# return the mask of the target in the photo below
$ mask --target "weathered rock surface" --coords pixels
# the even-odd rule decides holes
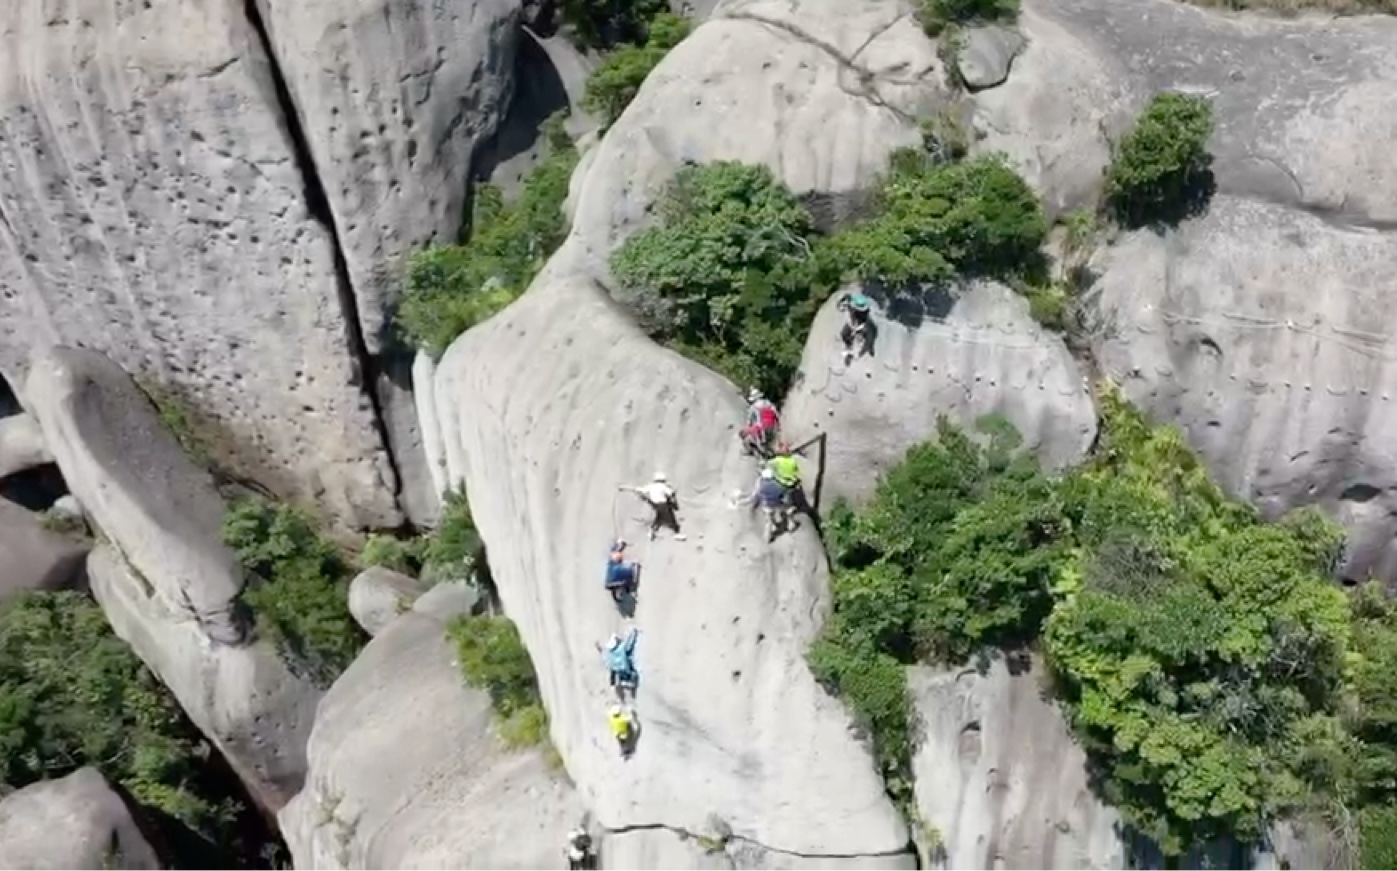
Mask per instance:
[[[0,318],[0,368],[12,384],[22,382],[30,350],[58,344],[103,350],[129,371],[181,398],[223,461],[279,492],[299,497],[346,525],[395,525],[401,518],[393,500],[396,483],[347,333],[352,323],[341,306],[333,236],[308,205],[306,184],[264,51],[240,0],[158,0],[134,5],[95,0],[43,0],[9,6],[0,36]]]
[[[1363,227],[1361,216],[1319,216],[1251,200],[1217,197],[1207,215],[1163,236],[1147,231],[1127,235],[1096,259],[1098,303],[1105,323],[1096,353],[1105,373],[1119,382],[1131,399],[1159,419],[1178,423],[1227,489],[1252,500],[1273,516],[1295,506],[1318,503],[1333,510],[1353,531],[1348,572],[1359,578],[1371,569],[1386,578],[1397,576],[1397,441],[1397,390],[1390,389],[1397,361],[1390,340],[1397,318],[1386,291],[1397,265],[1397,236]]]
[[[770,164],[794,191],[846,195],[869,189],[891,149],[921,142],[915,116],[941,103],[944,74],[934,48],[904,8],[874,0],[805,0],[797,5],[779,0],[740,0],[726,3],[652,71],[632,103],[599,144],[580,191],[573,224],[598,276],[604,274],[604,259],[615,245],[648,220],[647,211],[684,161],[735,160]]]
[[[349,609],[355,620],[371,636],[375,636],[387,625],[408,609],[423,591],[423,586],[417,579],[386,568],[374,566],[367,569],[356,576],[349,585],[348,598]]]
[[[257,0],[277,60],[295,105],[342,247],[368,353],[377,354],[385,347],[388,309],[399,291],[404,255],[432,240],[453,240],[459,230],[472,158],[478,146],[491,136],[509,105],[520,4],[516,0]]]
[[[944,852],[943,868],[1124,868],[1125,851],[1115,828],[1119,816],[1093,796],[1088,781],[1085,755],[1075,743],[1055,706],[1043,699],[1036,669],[1012,668],[998,655],[983,674],[972,667],[947,671],[916,667],[909,669],[909,686],[925,727],[925,738],[914,759],[917,807],[926,824],[939,834]]]
[[[963,42],[957,55],[956,66],[962,80],[969,89],[976,91],[996,86],[1007,80],[1013,60],[1025,45],[1024,37],[1012,28],[995,25],[971,28],[964,33]]]
[[[53,461],[53,457],[45,445],[42,432],[33,418],[27,414],[16,414],[0,420],[0,479]]]
[[[310,771],[305,788],[278,816],[297,868],[561,868],[566,834],[582,817],[582,807],[561,774],[550,770],[540,750],[506,751],[493,733],[489,695],[465,686],[444,629],[454,610],[435,596],[436,607],[410,610],[386,627],[333,685],[320,704],[309,745]]]
[[[0,803],[0,867],[34,869],[104,868],[109,869],[156,869],[164,867],[132,817],[130,809],[95,768],[83,768],[63,778],[35,783],[5,797]]]
[[[26,590],[56,590],[82,587],[85,580],[86,547],[73,540],[45,528],[40,518],[26,509],[0,498],[0,600]]]
[[[743,837],[790,853],[851,855],[898,852],[906,843],[906,830],[885,798],[866,751],[850,737],[846,713],[816,686],[803,661],[804,648],[818,627],[827,596],[824,559],[812,529],[778,541],[772,557],[754,520],[728,506],[731,490],[749,486],[755,468],[738,451],[732,423],[742,416],[741,400],[720,377],[654,345],[574,267],[565,248],[521,301],[453,344],[436,374],[438,410],[456,436],[465,465],[449,469],[465,481],[502,601],[529,646],[552,721],[554,740],[600,823],[609,828],[662,824],[697,833],[715,813]],[[604,723],[609,687],[595,643],[622,624],[600,584],[602,546],[618,534],[643,539],[635,497],[616,494],[618,485],[643,481],[655,468],[665,469],[679,491],[690,541],[661,540],[635,549],[646,570],[638,608],[641,738],[631,760],[619,759]],[[508,386],[490,371],[515,372]]]
[[[848,192],[869,188],[891,149],[918,140],[911,112],[939,95],[919,77],[939,68],[932,46],[901,10],[881,3],[820,0],[799,5],[758,1],[727,7],[667,56],[596,150],[575,192],[575,232],[521,301],[455,342],[436,371],[435,412],[449,476],[466,483],[502,601],[530,648],[552,720],[554,740],[600,825],[613,829],[650,825],[701,833],[717,817],[738,840],[805,857],[840,856],[847,865],[906,857],[907,831],[883,793],[866,751],[850,736],[846,711],[815,685],[804,663],[804,649],[820,624],[827,599],[826,570],[818,541],[809,527],[767,548],[753,519],[729,506],[732,491],[750,487],[755,466],[740,455],[734,434],[743,404],[730,383],[650,342],[598,288],[609,249],[638,225],[682,160],[736,159],[768,163],[797,191]],[[601,568],[598,548],[617,533],[644,538],[632,517],[645,512],[629,495],[601,508],[621,483],[638,483],[660,467],[678,487],[690,540],[637,545],[645,571],[638,611],[641,735],[635,757],[622,763],[605,731],[606,679],[594,643],[622,625],[609,599],[585,578]],[[862,87],[846,63],[876,65]],[[682,777],[688,788],[676,792],[665,785]],[[490,372],[513,372],[508,385]]]
[[[1165,0],[1148,0],[1124,5],[1105,0],[1025,0],[1018,26],[1029,42],[1005,84],[975,96],[984,149],[1007,151],[1056,210],[1087,204],[1109,159],[1108,137],[1121,134],[1154,92],[1170,88],[1208,94],[1213,101],[1218,126],[1212,141],[1220,190],[1329,209],[1353,210],[1381,220],[1397,220],[1397,173],[1391,172],[1387,144],[1397,138],[1397,56],[1389,50],[1397,40],[1397,22],[1386,16],[1298,20],[1232,15]]]
[[[34,359],[25,390],[70,488],[120,554],[104,546],[94,551],[87,562],[92,587],[115,631],[172,691],[194,723],[215,743],[261,803],[275,811],[297,791],[304,773],[304,746],[318,694],[314,687],[292,675],[268,642],[247,646],[234,603],[245,583],[235,557],[219,538],[224,509],[210,476],[191,462],[133,382],[114,363],[96,352],[56,348]]]
[[[806,452],[807,481],[816,481],[815,468],[822,468],[818,492],[821,505],[841,496],[857,502],[871,495],[881,473],[897,463],[912,445],[935,437],[938,417],[943,415],[970,431],[984,415],[1001,415],[1019,430],[1026,444],[1046,466],[1056,468],[1079,462],[1096,437],[1095,409],[1079,368],[1059,337],[1043,329],[1031,318],[1025,299],[998,284],[975,284],[956,292],[935,291],[918,296],[876,300],[874,353],[844,365],[838,333],[844,317],[831,298],[817,317],[807,341],[799,378],[783,408],[783,434],[794,444],[825,434],[823,466],[817,465],[819,445]]]

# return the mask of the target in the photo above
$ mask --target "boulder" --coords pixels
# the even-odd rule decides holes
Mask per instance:
[[[573,225],[596,275],[606,275],[605,259],[617,243],[652,219],[649,211],[667,182],[685,162],[728,160],[769,164],[794,191],[852,198],[870,189],[892,149],[921,143],[917,117],[945,101],[943,68],[932,43],[900,6],[875,0],[744,0],[725,4],[655,67],[623,114],[598,145],[577,194]],[[845,208],[836,202],[828,218],[840,217]]]
[[[1236,15],[1165,0],[1145,0],[1125,5],[1106,0],[1025,0],[1017,26],[1029,42],[1004,85],[975,95],[984,149],[1006,151],[1038,186],[1053,209],[1088,205],[1109,159],[1109,139],[1122,133],[1153,94],[1170,88],[1205,94],[1212,98],[1217,124],[1211,143],[1220,190],[1325,209],[1347,209],[1387,221],[1397,219],[1397,173],[1391,173],[1388,144],[1397,138],[1397,60],[1390,47],[1397,42],[1397,20],[1384,16],[1290,19]]]
[[[922,667],[909,668],[909,688],[924,726],[924,739],[913,758],[916,804],[924,824],[923,840],[939,846],[939,868],[1123,868],[1126,850],[1117,832],[1118,814],[1093,795],[1084,754],[1074,741],[1055,706],[1043,698],[1037,662],[1025,658],[1011,663],[997,653],[981,670],[974,667],[945,670]]]
[[[46,528],[41,518],[19,505],[0,498],[0,566],[4,567],[0,579],[0,600],[25,590],[56,590],[81,588],[85,582],[85,564],[88,548],[77,541]]]
[[[387,625],[408,609],[423,591],[423,586],[417,579],[386,568],[374,566],[367,569],[357,575],[349,585],[348,602],[350,611],[356,621],[371,636],[375,636]]]
[[[95,352],[57,348],[34,359],[25,389],[68,484],[112,547],[99,547],[87,561],[92,588],[115,631],[171,690],[191,719],[223,753],[260,803],[275,811],[299,789],[304,772],[304,745],[319,692],[290,672],[267,641],[248,646],[237,600],[245,583],[237,559],[219,538],[225,508],[210,476],[191,461],[133,381],[110,360]]]
[[[1301,505],[1322,504],[1348,525],[1352,535],[1347,575],[1363,579],[1370,571],[1388,579],[1397,578],[1397,393],[1392,387],[1397,360],[1387,346],[1397,315],[1386,289],[1397,266],[1397,236],[1373,231],[1363,215],[1318,215],[1249,199],[1219,196],[1207,214],[1163,235],[1148,230],[1125,235],[1091,264],[1100,277],[1093,291],[1103,325],[1095,344],[1102,371],[1153,417],[1180,425],[1221,483],[1233,494],[1256,502],[1269,517]]]
[[[875,293],[873,354],[844,365],[838,332],[844,318],[833,298],[822,308],[809,334],[799,376],[783,407],[783,435],[795,445],[822,435],[824,440],[807,451],[807,481],[818,481],[810,495],[825,506],[836,496],[859,502],[871,495],[882,472],[899,462],[910,446],[934,437],[940,415],[970,431],[984,415],[1000,415],[1019,429],[1025,444],[1047,467],[1058,468],[1080,462],[1096,436],[1095,409],[1082,372],[1061,339],[1034,322],[1025,299],[999,284],[979,283],[957,290],[939,290],[893,297]]]
[[[83,768],[65,777],[35,783],[0,799],[0,868],[48,869],[100,868],[111,869],[158,869],[164,867],[122,799],[95,768]]]
[[[256,0],[270,39],[272,54],[286,82],[337,231],[367,351],[379,355],[388,340],[388,317],[400,287],[404,256],[431,241],[453,241],[460,229],[473,155],[505,115],[511,97],[520,8],[516,0]]]
[[[29,414],[18,414],[0,419],[0,479],[54,461],[45,444],[43,434],[35,420]]]
[[[262,809],[273,814],[295,795],[303,783],[306,765],[305,749],[320,693],[313,685],[291,672],[270,641],[246,646],[231,646],[213,641],[181,607],[165,600],[151,578],[134,569],[112,546],[100,545],[89,556],[87,567],[92,591],[116,633],[170,689],[192,721],[222,753]]]
[[[81,346],[106,353],[130,373],[170,394],[220,463],[280,493],[317,506],[343,526],[396,525],[402,520],[393,498],[397,484],[365,385],[363,363],[348,340],[354,307],[342,304],[334,235],[307,195],[317,181],[302,165],[266,53],[241,0],[158,0],[126,6],[102,0],[37,0],[10,7],[0,34],[0,204],[0,369],[13,385],[23,381],[30,352],[54,345]]]
[[[1025,45],[1025,39],[1014,29],[996,25],[969,28],[965,31],[956,58],[956,67],[961,79],[972,92],[994,87],[1004,82],[1008,78],[1012,62]]]
[[[561,868],[567,833],[582,816],[582,806],[560,771],[554,771],[541,750],[508,751],[494,734],[489,694],[466,687],[444,629],[454,610],[440,607],[429,613],[414,608],[383,629],[324,696],[309,743],[310,772],[304,790],[278,814],[281,829],[297,868]]]

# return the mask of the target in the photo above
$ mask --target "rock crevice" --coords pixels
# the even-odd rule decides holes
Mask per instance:
[[[370,409],[376,434],[384,448],[384,453],[391,476],[390,483],[395,503],[400,501],[402,481],[397,454],[399,449],[390,438],[385,414],[374,386],[379,382],[380,366],[377,358],[369,353],[365,340],[357,301],[340,232],[302,122],[301,115],[289,88],[274,45],[256,0],[244,0],[244,12],[266,58],[273,82],[277,110],[285,122],[296,166],[304,183],[304,195],[309,217],[323,227],[332,249],[336,286],[345,332],[345,346],[353,366],[350,384],[362,393]]]

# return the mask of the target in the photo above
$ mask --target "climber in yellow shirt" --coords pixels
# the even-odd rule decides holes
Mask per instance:
[[[633,716],[630,711],[620,705],[614,705],[610,708],[608,718],[611,731],[618,744],[623,758],[629,758],[634,749],[635,723]]]

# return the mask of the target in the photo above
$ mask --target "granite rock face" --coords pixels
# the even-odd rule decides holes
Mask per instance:
[[[95,768],[83,768],[63,778],[38,782],[8,795],[0,803],[0,867],[38,869],[104,868],[109,869],[157,869],[165,867],[142,833],[125,802]]]
[[[30,351],[60,344],[96,349],[179,403],[222,463],[284,495],[297,497],[346,527],[398,524],[397,479],[383,444],[362,365],[348,338],[356,326],[341,297],[334,234],[307,190],[313,187],[278,99],[272,67],[241,0],[165,0],[116,4],[103,0],[38,0],[7,7],[0,35],[0,368],[13,385],[23,380]]]

